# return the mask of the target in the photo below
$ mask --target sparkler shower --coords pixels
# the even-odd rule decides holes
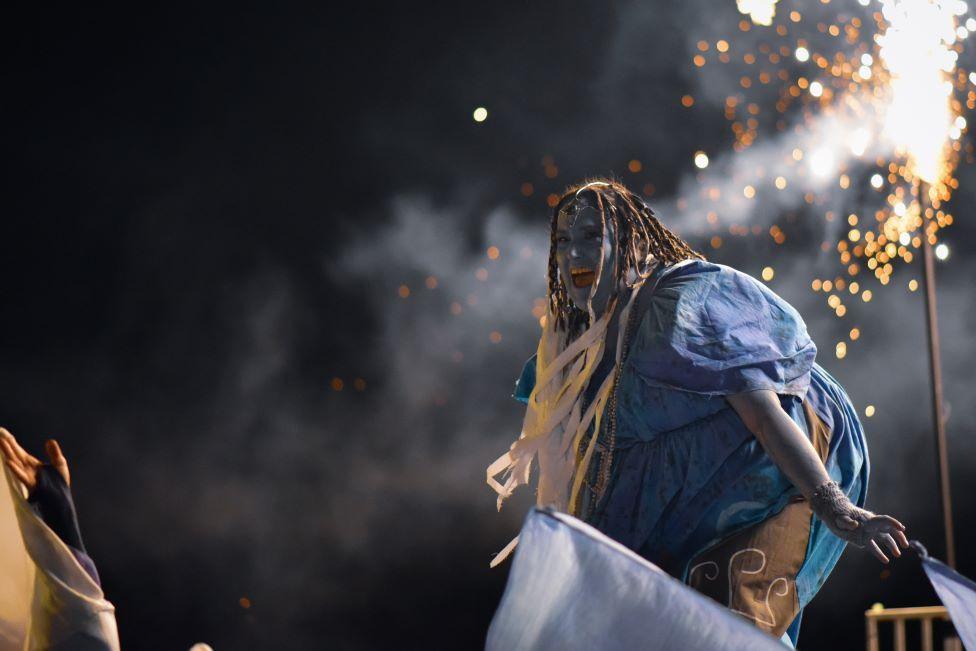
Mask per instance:
[[[911,264],[922,244],[922,218],[915,188],[919,179],[929,183],[933,221],[927,236],[934,247],[938,242],[937,230],[953,223],[953,216],[941,208],[959,183],[952,175],[962,153],[972,157],[972,146],[960,144],[967,123],[962,110],[976,108],[976,95],[970,75],[956,66],[964,43],[976,24],[964,1],[894,0],[855,3],[833,2],[810,3],[811,16],[799,5],[774,17],[777,2],[738,3],[739,12],[750,16],[729,29],[729,37],[699,41],[693,63],[697,68],[728,66],[739,60],[749,69],[737,79],[739,88],[725,97],[725,112],[735,138],[732,152],[724,155],[697,177],[698,188],[688,187],[674,206],[688,228],[702,229],[696,221],[705,215],[709,229],[718,233],[727,225],[731,235],[749,234],[755,207],[773,205],[784,212],[801,200],[814,207],[825,220],[839,225],[840,238],[820,245],[838,253],[838,275],[811,279],[812,290],[825,293],[827,305],[840,318],[849,312],[845,300],[869,303],[878,287],[891,282],[898,260]],[[843,358],[862,330],[855,325],[848,340],[836,343],[836,357]],[[773,222],[767,230],[777,245],[785,241],[787,230]],[[713,249],[722,245],[720,234],[711,239]],[[913,277],[906,282],[913,292],[919,284]],[[941,259],[949,253],[944,245],[937,250]],[[758,146],[763,152],[750,157],[750,150]]]

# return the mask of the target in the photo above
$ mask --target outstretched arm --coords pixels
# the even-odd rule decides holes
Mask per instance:
[[[45,444],[47,463],[28,453],[7,430],[0,428],[0,455],[7,469],[0,469],[0,490],[4,491],[11,508],[5,508],[3,530],[19,529],[21,547],[10,540],[12,554],[4,559],[33,567],[23,567],[25,579],[32,576],[33,585],[21,593],[8,595],[10,604],[14,609],[12,636],[0,635],[14,641],[17,649],[84,649],[118,651],[120,647],[114,606],[104,598],[94,566],[84,550],[70,493],[68,463],[55,440]]]
[[[810,503],[814,512],[837,536],[860,547],[866,547],[882,562],[887,563],[888,559],[882,549],[896,556],[901,556],[900,548],[908,548],[904,525],[888,515],[878,515],[855,506],[830,478],[819,456],[807,436],[781,407],[777,394],[770,390],[759,390],[726,396],[729,402],[772,460]]]
[[[70,474],[67,461],[56,440],[51,439],[45,442],[45,451],[49,462],[44,463],[26,451],[9,431],[0,426],[0,451],[6,464],[14,476],[24,485],[28,492],[28,502],[41,520],[65,543],[70,547],[77,560],[96,583],[100,583],[97,571],[84,546],[70,489]]]

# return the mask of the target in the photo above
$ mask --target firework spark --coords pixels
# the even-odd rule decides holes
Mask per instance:
[[[976,27],[976,19],[957,24],[969,9],[960,0],[878,0],[873,10],[871,0],[860,0],[863,13],[845,6],[829,19],[829,0],[822,0],[819,17],[806,21],[797,9],[776,17],[775,2],[737,1],[738,10],[753,20],[737,24],[742,43],[734,38],[698,42],[694,66],[743,64],[737,90],[725,97],[724,114],[731,124],[733,153],[724,161],[717,153],[709,170],[698,173],[699,187],[692,207],[685,196],[676,205],[706,214],[709,227],[717,231],[725,220],[732,236],[766,232],[737,223],[755,212],[742,199],[787,210],[789,199],[777,199],[777,192],[801,199],[809,211],[820,211],[827,222],[847,221],[840,241],[822,243],[824,250],[836,249],[841,271],[833,279],[816,279],[811,287],[826,294],[827,304],[840,319],[849,313],[842,297],[844,288],[867,304],[873,295],[868,280],[858,277],[867,271],[883,286],[889,283],[899,260],[910,264],[925,235],[934,246],[938,230],[952,224],[952,216],[940,208],[959,184],[952,174],[964,149],[960,140],[967,127],[962,108],[976,109],[975,76],[956,68],[964,41]],[[920,179],[931,185],[933,222],[926,235],[914,187]],[[777,223],[767,230],[777,245],[786,241],[785,231]],[[775,174],[768,174],[769,148],[778,151]],[[838,357],[846,355],[847,344],[838,347]],[[750,154],[758,143],[763,144],[762,153]],[[720,247],[722,238],[714,236],[711,246]]]
[[[926,0],[884,0],[883,16],[888,26],[876,39],[880,56],[889,76],[890,100],[885,118],[884,132],[909,159],[910,171],[929,183],[939,182],[945,161],[944,148],[949,138],[952,125],[950,102],[954,90],[950,79],[958,58],[958,52],[952,49],[957,40],[954,7]]]
[[[775,7],[778,0],[736,0],[738,9],[742,14],[749,15],[753,22],[758,25],[762,25],[766,26],[771,25],[775,14]]]

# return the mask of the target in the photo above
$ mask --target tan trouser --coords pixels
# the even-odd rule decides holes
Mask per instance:
[[[809,540],[812,512],[807,501],[798,496],[777,514],[720,542],[694,559],[688,577],[689,585],[751,621],[758,627],[777,637],[783,634],[799,612],[799,603],[796,591],[795,579],[804,561]],[[808,401],[803,402],[810,438],[822,460],[826,459],[830,437],[830,432],[814,411]]]

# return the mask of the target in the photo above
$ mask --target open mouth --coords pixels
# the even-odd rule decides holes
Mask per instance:
[[[582,288],[592,286],[595,280],[595,272],[593,269],[584,267],[570,269],[573,285],[577,288]]]

